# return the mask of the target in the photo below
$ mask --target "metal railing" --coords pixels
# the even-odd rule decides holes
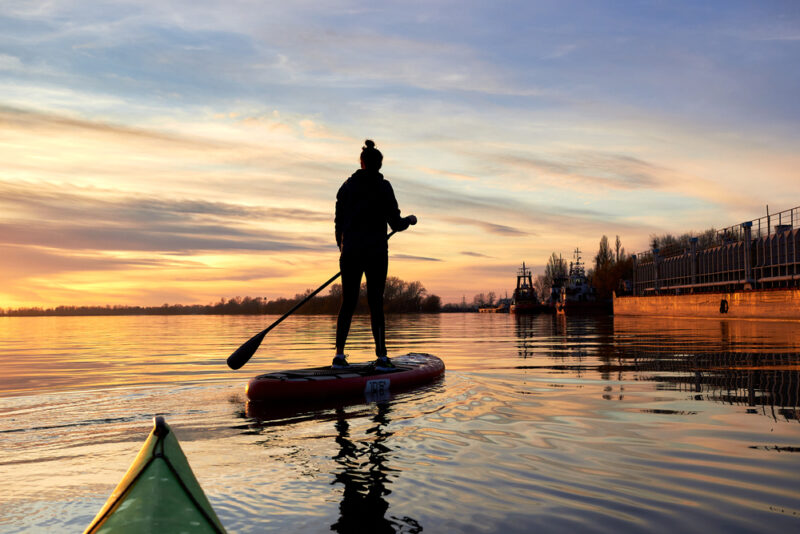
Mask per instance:
[[[751,221],[752,225],[752,238],[764,237],[800,226],[800,206],[776,213],[767,215]],[[737,240],[743,240],[741,224],[719,230],[717,233],[720,239]]]
[[[714,291],[747,288],[786,286],[800,286],[800,206],[717,231],[713,239],[700,246],[697,238],[691,238],[688,245],[683,243],[674,244],[662,250],[658,248],[634,255],[634,294],[640,295],[688,291]]]

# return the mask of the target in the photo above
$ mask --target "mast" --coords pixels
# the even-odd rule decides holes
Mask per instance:
[[[533,287],[532,281],[531,270],[526,267],[524,261],[522,265],[517,274],[517,290],[525,290],[529,289]]]

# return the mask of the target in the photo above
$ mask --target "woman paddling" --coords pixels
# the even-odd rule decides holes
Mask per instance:
[[[387,224],[395,231],[403,231],[418,221],[414,215],[402,217],[392,188],[379,171],[382,165],[383,156],[372,140],[366,140],[360,156],[361,167],[340,188],[337,194],[335,222],[335,233],[340,252],[340,265],[342,281],[342,301],[337,321],[336,344],[336,354],[331,367],[340,368],[348,366],[344,349],[354,311],[357,306],[362,275],[366,275],[367,294],[377,358],[375,365],[378,370],[390,370],[393,366],[387,356],[383,307],[383,295],[386,281],[388,265]]]

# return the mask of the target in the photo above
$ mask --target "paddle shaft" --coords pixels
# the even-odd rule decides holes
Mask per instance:
[[[318,288],[292,307],[292,308],[269,326],[251,338],[237,349],[227,360],[228,366],[234,370],[242,367],[254,354],[260,345],[264,337],[275,327],[328,286],[341,276],[341,272],[338,272]],[[397,232],[393,231],[387,235],[387,240]]]
[[[284,320],[315,296],[321,291],[341,276],[341,272],[339,272],[331,278],[301,301],[293,306],[292,308],[263,331],[264,336],[265,335]]]

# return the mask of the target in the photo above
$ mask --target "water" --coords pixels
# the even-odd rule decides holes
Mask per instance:
[[[202,486],[229,532],[766,532],[800,530],[800,323],[670,319],[522,317],[477,314],[390,317],[388,325],[391,353],[423,351],[440,355],[448,367],[443,380],[382,402],[310,407],[292,411],[257,408],[247,405],[243,389],[248,378],[264,371],[325,364],[332,355],[334,317],[294,317],[269,334],[255,358],[239,372],[228,371],[223,359],[241,342],[270,322],[270,317],[192,317],[0,318],[0,532],[81,532],[98,511],[135,456],[158,413],[164,415],[176,433]],[[371,341],[366,318],[358,317],[348,349],[355,362],[370,358]]]

